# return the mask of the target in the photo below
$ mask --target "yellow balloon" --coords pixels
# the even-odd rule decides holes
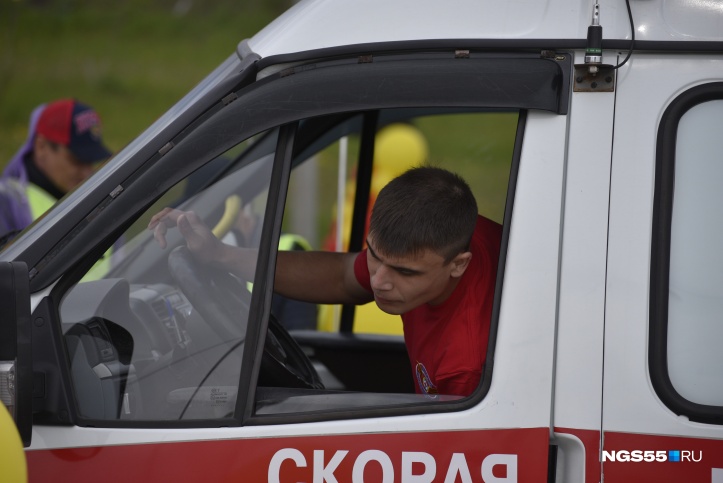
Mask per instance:
[[[372,181],[372,192],[376,194],[390,181],[410,168],[422,165],[426,162],[429,154],[428,144],[422,133],[415,127],[409,124],[395,123],[387,126],[378,132],[376,137],[374,159],[375,168]]]
[[[5,483],[20,483],[27,482],[27,469],[24,450],[22,442],[16,426],[9,412],[3,403],[0,403],[0,482]]]
[[[390,181],[412,167],[423,165],[427,161],[429,149],[426,139],[418,129],[409,124],[395,123],[387,126],[378,132],[375,140],[374,163],[371,190],[371,195],[374,199],[381,189]],[[401,318],[381,311],[375,303],[370,303],[356,307],[354,333],[391,334],[403,334]],[[331,306],[321,305],[319,311],[318,326],[319,330],[333,332],[338,331],[338,310]],[[344,216],[343,245],[342,250],[347,248],[353,205],[353,184],[350,180],[347,186],[347,195],[343,209]]]

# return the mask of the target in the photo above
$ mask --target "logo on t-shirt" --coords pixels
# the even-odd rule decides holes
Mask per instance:
[[[439,394],[437,388],[434,384],[425,367],[421,362],[418,362],[416,366],[416,375],[418,383],[422,393],[434,398]]]

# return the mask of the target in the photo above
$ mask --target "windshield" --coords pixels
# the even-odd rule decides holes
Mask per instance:
[[[230,417],[234,411],[245,344],[251,297],[255,284],[254,269],[259,251],[260,229],[264,222],[273,162],[274,131],[260,136],[272,142],[258,142],[259,149],[247,149],[255,139],[237,145],[179,183],[145,212],[65,296],[59,308],[71,366],[71,374],[78,398],[81,416],[89,419],[180,420]],[[185,242],[176,229],[168,229],[162,245],[148,229],[149,219],[165,209],[188,212],[207,225],[223,243],[246,247],[250,254],[248,279],[210,269],[189,256]]]

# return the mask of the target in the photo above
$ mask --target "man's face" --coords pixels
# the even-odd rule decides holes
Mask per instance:
[[[34,146],[34,159],[37,166],[57,188],[66,193],[74,188],[86,179],[93,173],[95,166],[79,161],[66,146],[58,144],[52,144],[41,136],[37,136]]]
[[[387,257],[375,249],[374,240],[371,235],[367,241],[367,260],[375,301],[382,311],[396,315],[400,315],[426,303],[433,305],[440,304],[450,296],[469,263],[472,254],[468,252],[458,254],[452,261],[445,263],[444,257],[429,249],[415,255],[403,257]]]

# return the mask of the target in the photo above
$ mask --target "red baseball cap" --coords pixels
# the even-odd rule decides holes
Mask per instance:
[[[105,160],[111,156],[111,152],[104,146],[101,136],[101,126],[100,117],[92,108],[73,99],[62,99],[47,104],[39,117],[36,129],[36,134],[40,134],[52,142],[67,146],[79,161],[88,164],[92,164]]]

